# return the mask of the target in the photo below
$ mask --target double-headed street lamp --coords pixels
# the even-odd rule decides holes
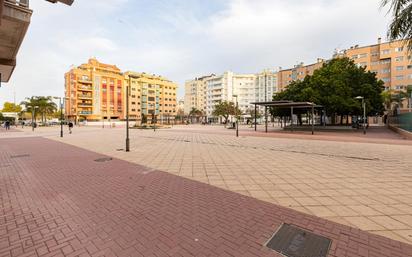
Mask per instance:
[[[363,127],[363,134],[366,134],[366,107],[365,98],[362,96],[358,96],[356,97],[355,98],[355,99],[362,100],[363,116],[363,123],[362,121]]]
[[[238,95],[234,95],[232,96],[236,98],[236,106],[235,110],[236,120],[236,137],[240,136],[239,135],[239,131],[238,129],[239,125],[238,122],[239,118],[238,111]]]

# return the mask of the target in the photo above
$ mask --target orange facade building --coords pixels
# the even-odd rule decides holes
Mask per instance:
[[[377,78],[382,80],[385,84],[385,90],[402,91],[412,84],[412,68],[411,57],[407,51],[406,42],[402,40],[382,43],[379,38],[377,44],[361,47],[357,45],[334,55],[334,58],[347,57],[351,59],[359,66],[365,67],[367,71],[375,72],[377,74]],[[326,61],[322,59],[318,59],[316,63],[309,65],[300,64],[291,69],[284,70],[280,70],[278,74],[278,90],[283,91],[292,81],[299,80],[303,80],[308,75],[313,75],[314,70],[321,68]]]
[[[113,65],[103,64],[92,57],[88,62],[70,70],[65,74],[66,104],[65,110],[68,118],[77,121],[85,120],[94,121],[105,119],[124,119],[125,115],[124,100],[125,96],[124,77],[120,69]]]
[[[114,65],[104,64],[93,58],[86,63],[72,69],[65,74],[65,97],[66,95],[65,110],[68,119],[76,121],[124,120],[126,117],[126,88],[130,83],[129,104],[129,119],[136,121],[140,121],[143,115],[150,121],[154,113],[158,121],[169,120],[176,115],[177,104],[176,99],[177,85],[170,81],[160,76],[150,75],[143,73],[128,72],[124,73]]]

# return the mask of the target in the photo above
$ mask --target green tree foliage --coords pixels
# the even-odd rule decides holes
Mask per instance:
[[[217,117],[222,116],[224,119],[224,123],[227,123],[228,119],[230,115],[235,115],[239,116],[241,113],[241,111],[237,108],[233,102],[223,101],[215,105],[212,115],[217,116]]]
[[[412,41],[410,40],[412,37],[412,0],[383,0],[381,5],[382,7],[389,6],[389,13],[392,13],[392,20],[390,26],[389,25],[388,37],[390,40],[403,39],[407,40],[408,46],[410,53],[412,49]]]
[[[32,96],[34,97],[26,98],[26,101],[24,101],[20,104],[25,106],[25,111],[28,112],[32,112],[34,108],[35,110],[35,117],[33,118],[36,118],[38,114],[40,114],[42,119],[42,122],[45,122],[47,117],[52,115],[53,113],[57,111],[57,105],[53,102],[52,97],[38,96]]]
[[[327,63],[321,68],[316,70],[312,76],[308,76],[302,81],[296,81],[291,83],[286,90],[274,96],[274,100],[285,100],[311,102],[324,106],[327,115],[333,117],[336,115],[360,115],[362,111],[361,101],[354,98],[361,95],[365,98],[368,115],[382,114],[384,109],[382,93],[383,89],[383,82],[376,79],[376,73],[368,72],[362,67],[358,67],[353,61],[348,58],[340,58],[334,59]],[[289,116],[289,110],[279,110],[273,109],[272,114],[276,116]],[[299,114],[305,110],[296,110],[295,114]]]
[[[2,112],[7,112],[20,113],[22,111],[22,107],[19,105],[13,104],[15,103],[5,102],[3,107]]]

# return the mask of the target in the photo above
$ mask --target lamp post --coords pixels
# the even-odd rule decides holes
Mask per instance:
[[[366,107],[365,98],[362,96],[358,96],[354,99],[362,100],[363,116],[363,124],[362,122],[363,128],[363,134],[366,134]]]
[[[129,82],[126,88],[126,152],[129,152],[130,150],[130,146],[129,129],[129,95],[131,83],[131,77],[129,74]]]
[[[235,110],[236,120],[236,137],[239,137],[239,125],[238,120],[239,122],[238,107],[238,96],[236,95],[234,95],[232,96],[236,98],[236,106]]]
[[[40,107],[36,106],[32,106],[32,130],[34,133],[35,119],[35,109],[37,109]]]
[[[61,100],[66,99],[65,97],[61,98],[63,97],[53,97],[53,99],[58,99],[59,101],[61,115],[60,116],[60,122],[61,128],[60,133],[60,137],[63,137],[63,118],[64,120],[63,111],[63,101]]]

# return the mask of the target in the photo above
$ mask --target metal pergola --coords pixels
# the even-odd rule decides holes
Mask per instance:
[[[315,108],[323,108],[323,106],[310,102],[297,102],[289,101],[283,100],[285,101],[281,101],[259,102],[250,103],[255,106],[255,131],[257,131],[257,106],[263,106],[266,108],[265,109],[269,107],[274,107],[282,109],[290,109],[291,111],[291,129],[293,132],[293,114],[294,109],[311,109],[312,115],[312,136],[314,133],[314,118]],[[265,131],[267,134],[268,130],[268,122],[266,117],[265,122]]]

